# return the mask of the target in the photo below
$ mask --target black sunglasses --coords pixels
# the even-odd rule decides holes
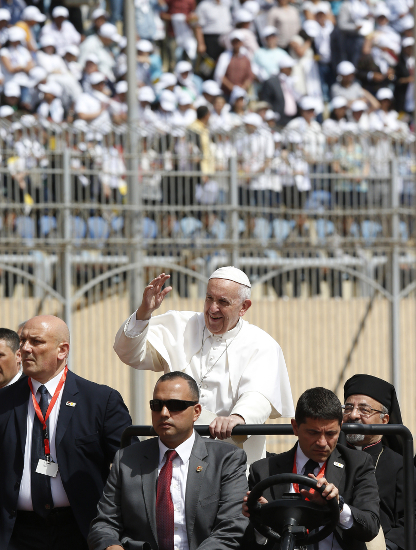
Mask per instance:
[[[197,404],[199,401],[190,401],[174,399],[166,400],[154,399],[150,401],[150,409],[155,412],[162,412],[164,405],[171,412],[185,411],[189,407]]]

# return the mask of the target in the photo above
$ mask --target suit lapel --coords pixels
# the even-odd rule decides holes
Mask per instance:
[[[285,473],[292,472],[295,454],[296,453],[297,443],[291,450],[275,457],[270,461],[270,476]],[[276,485],[271,487],[271,492],[274,499],[279,499],[286,492],[290,492],[290,484],[288,483],[286,484]]]
[[[68,426],[76,407],[65,406],[67,401],[72,401],[74,396],[79,393],[78,387],[76,381],[76,376],[72,372],[68,370],[66,381],[63,391],[57,425],[56,436],[56,440],[55,444],[57,449]]]
[[[22,454],[24,454],[26,441],[27,431],[27,423],[28,411],[29,399],[32,399],[31,394],[27,380],[27,376],[24,379],[20,378],[16,384],[22,384],[22,389],[24,397],[21,401],[19,398],[19,403],[14,406],[14,411],[19,440]]]
[[[339,489],[340,493],[342,492],[344,483],[342,483],[342,479],[345,474],[345,462],[342,457],[337,448],[335,448],[333,452],[328,459],[325,475],[326,479],[331,483],[332,483]]]
[[[204,460],[208,455],[206,446],[202,438],[197,434],[195,434],[195,442],[190,456],[187,480],[185,500],[185,512],[188,542],[190,549],[191,547],[191,542],[194,526],[201,486],[205,476],[205,473],[209,465],[208,461]]]
[[[156,514],[156,497],[159,457],[159,451],[158,438],[154,438],[149,443],[149,447],[143,454],[141,458],[142,474],[142,491],[148,518],[155,540],[158,541],[157,535]]]

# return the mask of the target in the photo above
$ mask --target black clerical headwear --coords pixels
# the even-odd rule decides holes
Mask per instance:
[[[386,407],[389,413],[389,424],[403,424],[400,409],[395,389],[393,385],[377,377],[365,374],[356,374],[344,383],[344,402],[350,395],[366,395],[374,399]],[[401,439],[398,435],[383,436],[383,442],[393,450],[403,455],[403,445]]]

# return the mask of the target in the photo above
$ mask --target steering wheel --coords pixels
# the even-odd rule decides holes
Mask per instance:
[[[317,480],[302,475],[290,473],[274,475],[259,482],[252,490],[248,498],[247,503],[250,519],[257,531],[266,537],[279,541],[287,533],[291,533],[296,540],[296,545],[307,545],[316,543],[324,539],[333,532],[339,520],[339,507],[336,497],[322,505],[306,500],[298,493],[285,493],[282,498],[263,504],[257,502],[265,490],[275,485],[295,483],[308,486],[321,493],[325,490],[326,485],[317,488]],[[311,531],[322,526],[322,529],[314,533],[307,534],[307,530]]]

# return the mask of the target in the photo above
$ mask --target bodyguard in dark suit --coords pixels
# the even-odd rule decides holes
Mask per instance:
[[[334,533],[319,543],[319,549],[346,550],[366,550],[365,542],[370,541],[376,537],[380,529],[379,512],[379,499],[372,461],[370,457],[337,444],[342,420],[341,404],[333,392],[322,388],[313,388],[303,393],[297,404],[295,418],[292,422],[293,430],[299,441],[290,451],[252,463],[250,470],[249,483],[250,490],[260,481],[272,475],[292,472],[305,475],[318,480],[318,486],[327,485],[322,498],[316,491],[311,495],[307,489],[301,489],[300,494],[319,504],[337,497],[340,509],[340,521]],[[288,484],[275,486],[265,491],[262,502],[278,499],[286,492],[299,492],[298,488]],[[257,532],[248,532],[246,548],[258,548],[266,541]],[[266,548],[272,548],[274,543],[268,542]],[[248,514],[247,507],[243,506],[244,514]]]
[[[110,388],[87,381],[67,370],[66,363],[69,350],[69,333],[65,322],[53,316],[39,316],[26,322],[21,335],[20,345],[24,373],[29,376],[2,390],[0,401],[0,549],[5,550],[82,550],[87,547],[86,540],[90,522],[96,514],[96,508],[124,429],[131,424],[131,419],[120,395]],[[45,419],[52,404],[45,431],[36,411]],[[29,385],[29,380],[32,386],[36,407]],[[58,398],[53,406],[54,395]]]
[[[14,331],[7,328],[0,328],[0,390],[15,383],[22,376],[21,367],[21,359],[19,345],[19,335]]]
[[[178,547],[182,550],[222,550],[239,548],[248,522],[241,513],[241,503],[247,489],[245,451],[229,444],[199,437],[193,430],[193,425],[201,413],[198,385],[191,377],[179,371],[164,374],[156,384],[151,405],[153,426],[159,437],[125,448],[117,453],[108,481],[98,507],[98,515],[92,524],[88,542],[91,550],[112,550],[133,549],[171,550]]]

